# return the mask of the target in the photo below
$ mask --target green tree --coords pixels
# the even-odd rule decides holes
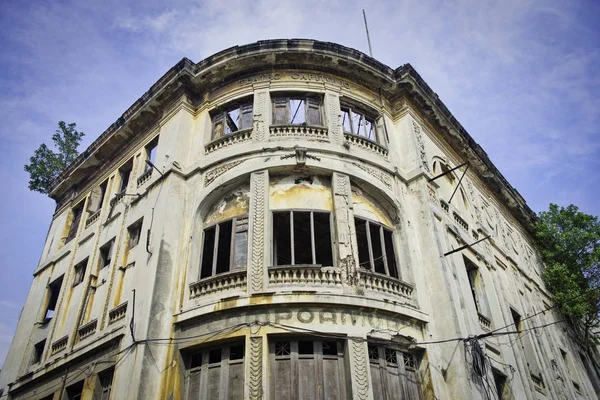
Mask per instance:
[[[565,208],[550,203],[549,211],[540,213],[537,225],[536,235],[543,259],[546,265],[542,273],[542,277],[548,288],[552,292],[560,310],[565,317],[569,319],[576,332],[583,341],[589,343],[598,342],[593,332],[600,324],[599,316],[600,307],[600,223],[597,217],[580,212],[577,206],[571,205]]]
[[[77,150],[84,133],[76,130],[76,123],[71,123],[67,125],[63,120],[58,123],[59,127],[51,138],[57,151],[56,153],[45,144],[41,144],[30,159],[30,163],[24,166],[25,171],[29,172],[30,177],[28,189],[48,195],[52,183],[64,169],[76,159],[79,154]]]

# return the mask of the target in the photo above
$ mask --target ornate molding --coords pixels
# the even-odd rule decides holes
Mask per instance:
[[[251,275],[252,292],[260,292],[263,288],[263,280],[264,259],[265,255],[264,253],[265,211],[266,203],[265,198],[267,179],[266,172],[253,173],[252,180],[252,193],[251,210],[252,232]]]
[[[422,166],[426,172],[431,172],[429,166],[425,148],[425,144],[422,135],[420,126],[417,122],[413,120],[412,123],[413,127],[413,131],[415,136],[420,157]]]
[[[361,164],[355,163],[354,165],[360,169],[366,172],[377,179],[382,183],[390,190],[392,190],[392,183],[394,179],[392,175],[382,171],[382,170],[365,166]]]
[[[355,385],[357,398],[361,400],[369,398],[369,384],[367,370],[369,367],[365,352],[364,344],[362,341],[352,340],[352,364],[354,368],[354,374],[353,381]]]
[[[209,185],[216,179],[223,174],[231,169],[244,162],[245,160],[236,161],[224,164],[210,170],[206,173],[205,178],[204,185],[205,187]]]
[[[268,93],[265,91],[261,91],[256,93],[255,97],[254,110],[254,129],[256,136],[257,141],[264,141],[267,136],[267,123],[265,120],[267,117],[267,111]]]
[[[327,93],[326,98],[327,109],[329,110],[329,125],[329,130],[332,141],[339,144],[343,143],[343,139],[340,134],[341,129],[340,118],[340,114],[339,97],[331,93]]]
[[[262,369],[263,355],[263,337],[259,336],[254,337],[250,337],[249,366],[249,378],[248,382],[249,388],[249,399],[262,399],[263,397],[262,383],[263,379]]]

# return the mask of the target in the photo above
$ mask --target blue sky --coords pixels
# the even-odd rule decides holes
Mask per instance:
[[[227,47],[272,38],[308,38],[336,42],[368,53],[361,8],[367,11],[374,57],[393,68],[408,62],[412,64],[535,211],[545,210],[550,202],[578,205],[584,212],[600,216],[600,134],[600,25],[600,2],[535,0],[470,0],[324,1],[303,0],[253,1],[146,1],[137,3],[111,0],[99,2],[69,1],[42,2],[6,1],[0,7],[0,128],[0,180],[3,186],[0,215],[0,367],[8,348],[39,257],[54,208],[54,201],[27,189],[28,177],[22,167],[41,142],[49,143],[58,121],[74,122],[86,133],[81,150],[86,147],[140,97],[159,77],[184,56],[196,62]]]

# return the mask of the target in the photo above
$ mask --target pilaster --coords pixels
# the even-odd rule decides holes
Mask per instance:
[[[257,293],[264,290],[267,280],[267,268],[269,243],[270,229],[268,229],[268,192],[269,176],[267,170],[252,173],[250,181],[250,190],[251,194],[250,207],[248,252],[250,260],[248,274],[248,294]]]

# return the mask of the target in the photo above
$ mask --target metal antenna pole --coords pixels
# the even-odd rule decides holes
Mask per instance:
[[[367,38],[368,39],[369,51],[371,57],[373,57],[371,43],[369,33],[366,16],[365,10],[363,8],[363,14],[365,26]]]

